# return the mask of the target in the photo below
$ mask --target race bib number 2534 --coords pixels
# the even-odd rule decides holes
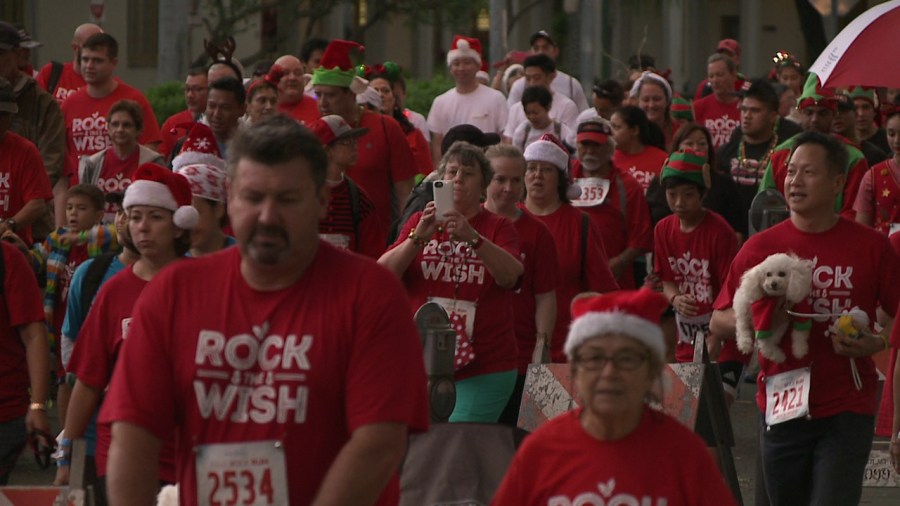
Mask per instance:
[[[276,441],[261,441],[248,443],[227,443],[204,445],[196,447],[197,503],[213,506],[288,506],[286,471],[284,452],[280,443]]]

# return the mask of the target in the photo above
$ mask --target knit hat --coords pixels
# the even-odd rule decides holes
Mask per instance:
[[[171,161],[172,169],[176,171],[179,167],[191,164],[206,164],[216,166],[223,170],[225,165],[218,147],[214,134],[208,125],[197,122],[177,125],[175,129],[182,128],[190,128],[179,152]]]
[[[693,113],[691,103],[691,101],[677,94],[673,99],[670,109],[671,118],[681,121],[689,122],[693,121]]]
[[[356,70],[351,62],[350,53],[352,49],[361,53],[365,50],[364,46],[352,41],[337,39],[331,41],[324,51],[320,65],[314,71],[311,85],[327,85],[348,88],[356,94],[364,92],[368,84],[366,80],[356,74]]]
[[[192,195],[202,198],[219,202],[224,202],[227,200],[226,195],[226,174],[224,170],[219,167],[207,164],[200,163],[181,166],[175,172],[185,177],[189,182]]]
[[[873,107],[877,107],[877,101],[875,92],[874,88],[857,86],[850,89],[848,96],[851,102],[857,99],[867,100]]]
[[[669,305],[663,295],[648,288],[637,290],[624,290],[588,297],[578,298],[572,302],[572,321],[565,344],[564,350],[570,361],[574,359],[575,351],[588,339],[613,333],[626,335],[644,343],[661,362],[665,362],[665,344],[660,324],[661,315]]]
[[[741,55],[741,45],[734,39],[724,39],[720,40],[717,46],[717,52],[721,53],[724,52],[729,53],[739,58]]]
[[[664,164],[660,174],[660,184],[670,177],[677,177],[688,180],[705,188],[710,188],[710,178],[709,167],[706,157],[692,150],[686,149],[671,154]]]
[[[612,133],[611,123],[603,117],[595,116],[582,121],[579,125],[578,124],[576,142],[594,142],[599,144],[603,144],[607,143]]]
[[[482,65],[482,58],[481,54],[482,50],[481,42],[477,39],[459,35],[455,35],[451,44],[451,48],[447,54],[447,65],[450,66],[454,60],[461,58],[472,58],[480,65]]]
[[[637,97],[641,86],[645,82],[652,82],[662,87],[666,95],[667,102],[671,102],[673,94],[670,83],[665,78],[654,72],[650,71],[644,71],[639,78],[635,80],[629,93],[630,97]]]
[[[357,138],[366,135],[370,129],[366,128],[352,128],[340,115],[327,115],[318,119],[307,126],[316,136],[322,144],[327,146],[337,141],[350,138]]]
[[[191,204],[192,200],[191,187],[187,179],[182,175],[175,173],[160,165],[152,163],[145,163],[137,168],[134,174],[133,180],[126,190],[123,205],[125,209],[140,205],[157,207],[169,210],[174,212],[173,221],[178,228],[189,230],[197,225],[199,218],[198,212]]]
[[[569,166],[569,153],[555,136],[551,134],[543,134],[538,140],[528,145],[525,150],[524,155],[526,161],[538,161],[550,163],[563,171],[567,171]]]
[[[815,73],[810,72],[804,85],[803,91],[801,95],[797,100],[797,109],[800,110],[813,106],[817,106],[827,108],[833,111],[836,110],[837,104],[833,91],[829,89],[823,89],[820,84],[818,77]]]

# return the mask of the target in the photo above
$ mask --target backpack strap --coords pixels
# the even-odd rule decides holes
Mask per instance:
[[[82,282],[81,292],[82,306],[84,312],[81,316],[85,318],[100,287],[103,279],[105,275],[118,253],[114,252],[107,252],[96,256],[88,267]]]
[[[623,220],[623,228],[626,233],[626,237],[628,234],[627,209],[626,195],[624,183],[621,177],[616,177],[616,183],[619,196],[620,213],[622,214]]]
[[[359,224],[361,220],[360,211],[360,192],[358,186],[351,179],[347,178],[349,197],[350,195],[351,213],[355,243],[357,250],[360,246]]]
[[[48,86],[47,91],[53,96],[60,80],[63,69],[63,65],[61,62],[55,61],[51,61],[51,71],[48,82]]]
[[[589,224],[589,217],[586,213],[582,212],[581,235],[580,234],[581,242],[580,271],[580,283],[583,291],[587,291],[586,266],[586,259]]]
[[[524,153],[528,139],[532,129],[531,123],[530,122],[526,122],[525,130],[523,139],[522,144],[520,148]]]

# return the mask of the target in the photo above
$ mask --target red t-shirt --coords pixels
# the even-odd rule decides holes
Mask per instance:
[[[123,159],[118,157],[114,149],[110,146],[107,150],[98,179],[97,185],[104,193],[119,192],[124,192],[131,183],[133,174],[137,170],[139,160],[140,150],[136,149]]]
[[[278,111],[294,118],[303,124],[308,125],[319,119],[321,115],[318,109],[316,99],[303,93],[301,100],[292,104],[284,103],[277,103],[277,109]]]
[[[411,150],[415,165],[416,172],[421,175],[428,175],[433,171],[434,167],[430,149],[430,144],[419,129],[414,128],[406,134],[406,138]]]
[[[735,504],[734,499],[701,439],[669,416],[646,407],[641,421],[635,430],[623,438],[615,441],[598,440],[583,429],[580,420],[584,408],[567,412],[544,424],[525,440],[517,452],[491,504],[495,506],[522,505],[544,505],[553,506],[614,504],[619,505],[722,506]],[[653,462],[652,468],[659,472],[648,469],[648,462]]]
[[[86,84],[82,76],[76,73],[74,70],[72,62],[64,62],[62,69],[55,91],[51,93],[60,106],[67,100],[67,98],[76,92],[80,88]],[[50,78],[52,71],[52,63],[47,63],[40,71],[36,77],[37,84],[44,90],[49,92],[48,87]]]
[[[680,293],[693,296],[698,307],[697,314],[691,321],[705,320],[705,330],[708,331],[708,325],[713,309],[713,304],[719,291],[727,276],[729,267],[738,249],[737,239],[729,224],[719,215],[712,211],[706,211],[706,215],[695,229],[689,232],[682,231],[678,217],[674,215],[667,216],[656,225],[654,236],[654,270],[662,281],[677,284]],[[749,361],[750,355],[739,355],[734,339],[727,339],[718,361]],[[676,358],[678,362],[691,362],[693,358],[693,346],[679,338],[676,348]],[[694,328],[686,322],[686,329]]]
[[[525,268],[517,289],[513,295],[513,311],[515,318],[514,328],[517,340],[517,365],[519,374],[525,374],[531,360],[536,340],[537,329],[535,319],[536,304],[535,295],[555,291],[558,283],[558,266],[557,255],[553,237],[545,225],[525,209],[522,208],[520,218],[513,223],[519,235],[520,254],[519,258]]]
[[[17,328],[32,323],[44,321],[44,314],[41,293],[29,261],[16,248],[5,241],[0,241],[0,252],[5,269],[5,277],[2,281],[3,289],[0,295],[0,422],[6,422],[26,415],[30,400],[29,390],[30,380],[27,365],[25,349]]]
[[[173,133],[177,126],[184,123],[191,123],[195,121],[195,114],[189,110],[184,110],[171,116],[165,121],[160,129],[160,135],[161,141],[157,150],[165,159],[169,159],[172,150],[179,139],[184,136],[184,132],[178,132],[177,130]]]
[[[176,456],[180,493],[184,503],[196,501],[199,477],[195,473],[195,447],[210,444],[278,440],[283,444],[290,504],[310,504],[335,458],[357,428],[386,421],[402,423],[415,431],[427,431],[428,413],[422,350],[402,287],[394,275],[359,255],[342,252],[319,240],[318,252],[299,280],[286,289],[264,292],[250,288],[240,272],[240,248],[232,248],[188,262],[177,262],[163,270],[145,290],[135,308],[129,336],[101,414],[101,422],[123,421],[139,425],[165,441],[174,430],[179,443]],[[400,485],[395,477],[389,490],[396,505]]]
[[[358,127],[369,129],[368,133],[358,139],[358,157],[356,165],[345,174],[364,189],[372,200],[386,237],[388,228],[395,216],[399,215],[395,210],[404,203],[395,203],[393,188],[394,183],[411,180],[417,174],[411,151],[401,128],[394,119],[385,115],[364,111],[361,116]]]
[[[0,218],[7,219],[14,217],[28,202],[38,199],[49,200],[53,198],[52,189],[39,151],[31,142],[15,133],[7,131],[0,141]],[[29,246],[32,242],[31,226],[18,228],[17,233]]]
[[[133,100],[141,106],[143,113],[143,128],[137,142],[146,145],[161,141],[159,127],[152,108],[147,100],[141,92],[120,81],[116,88],[104,98],[94,98],[89,95],[86,86],[73,94],[62,104],[62,111],[65,119],[67,148],[65,166],[65,172],[70,178],[73,185],[78,183],[77,178],[78,158],[95,153],[112,146],[108,136],[107,117],[110,107],[116,102],[124,99]]]
[[[557,316],[551,343],[551,357],[554,362],[567,362],[563,349],[571,318],[570,305],[573,298],[581,292],[590,291],[604,293],[618,290],[619,286],[609,269],[608,259],[605,252],[604,243],[600,229],[594,221],[588,218],[587,237],[582,236],[584,213],[568,204],[563,204],[555,211],[546,216],[533,215],[545,225],[555,239],[554,243],[556,247],[558,284],[556,292]],[[582,261],[582,247],[586,253]]]
[[[386,248],[387,237],[381,234],[381,228],[375,223],[374,206],[366,193],[359,187],[357,224],[354,229],[353,208],[347,180],[345,177],[340,183],[331,188],[327,216],[321,220],[319,226],[319,234],[321,238],[342,249],[347,249],[375,259],[379,258]],[[356,239],[358,233],[359,244]]]
[[[516,343],[513,320],[512,291],[498,286],[480,257],[465,242],[451,241],[447,233],[436,231],[409,266],[403,276],[403,281],[410,296],[411,308],[414,313],[423,304],[435,297],[450,301],[474,303],[474,322],[470,322],[471,313],[466,316],[468,333],[474,342],[475,360],[455,373],[456,381],[475,376],[516,369]],[[519,258],[519,240],[515,227],[505,218],[481,209],[477,215],[469,220],[469,224],[485,239]],[[415,213],[404,225],[393,248],[403,243],[421,219],[421,213]]]
[[[728,277],[713,306],[718,310],[730,308],[742,274],[772,254],[779,252],[790,252],[815,262],[811,294],[808,301],[816,314],[832,314],[858,307],[867,313],[871,321],[875,321],[875,308],[880,305],[889,314],[895,314],[900,298],[900,262],[884,234],[842,217],[833,228],[823,233],[808,233],[798,230],[790,219],[749,238],[732,262]],[[827,417],[843,412],[873,415],[876,409],[877,374],[871,357],[855,359],[863,387],[860,392],[855,388],[849,359],[834,352],[831,340],[824,332],[837,316],[814,317],[809,340],[809,353],[800,360],[793,357],[789,335],[781,340],[781,348],[788,357],[781,365],[759,355],[761,372],[758,381],[757,403],[761,411],[766,411],[765,378],[783,372],[812,365],[809,397],[810,413],[813,418]]]
[[[588,214],[598,225],[602,234],[607,258],[615,258],[627,248],[635,248],[641,251],[652,251],[653,231],[649,208],[641,185],[617,166],[613,165],[609,174],[610,183],[608,193],[603,203],[595,206],[577,208]],[[619,286],[624,289],[636,289],[633,266],[628,266],[618,280]],[[580,162],[576,159],[572,167],[572,178],[584,177]],[[623,214],[620,182],[625,191],[625,209]]]
[[[612,160],[614,165],[621,168],[641,185],[645,195],[652,179],[660,174],[661,169],[668,157],[666,152],[653,146],[645,146],[643,150],[634,154],[629,154],[617,149],[614,153]]]
[[[714,150],[729,142],[733,131],[740,125],[739,99],[729,103],[722,103],[713,93],[693,102],[694,118],[695,122],[706,127],[712,138]]]
[[[102,392],[110,384],[115,366],[122,352],[122,346],[130,334],[133,311],[136,303],[148,283],[134,274],[132,264],[102,285],[92,306],[94,310],[89,312],[76,341],[69,364],[68,370],[76,375],[79,381]],[[105,423],[98,423],[95,455],[98,476],[106,476],[106,466],[111,438],[111,426]],[[173,438],[165,438],[166,443],[160,454],[159,478],[164,481],[175,482],[174,451]]]
[[[883,385],[882,394],[876,425],[876,435],[888,437],[892,436],[893,405],[893,386],[894,364],[896,364],[898,352],[900,348],[900,325],[894,324],[890,337],[891,348],[890,352],[889,367],[887,367],[885,383]],[[889,239],[894,250],[900,256],[900,233],[894,233]],[[897,315],[895,317],[895,323],[900,317],[900,307],[898,307]]]

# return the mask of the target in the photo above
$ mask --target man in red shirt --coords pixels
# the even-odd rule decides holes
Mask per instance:
[[[150,504],[158,487],[156,474],[159,445],[175,434],[179,492],[186,505],[229,500],[228,480],[240,475],[243,501],[282,504],[372,504],[397,504],[400,490],[396,470],[405,455],[408,433],[427,430],[426,380],[419,342],[403,288],[394,275],[369,260],[342,251],[318,239],[319,220],[327,209],[326,155],[318,139],[293,120],[277,114],[239,132],[232,141],[228,211],[238,244],[219,253],[168,266],[146,287],[136,305],[99,421],[113,424],[107,476],[111,504]],[[239,448],[241,459],[227,456]]]
[[[110,143],[106,124],[109,108],[116,102],[123,99],[133,100],[139,104],[143,111],[143,129],[139,137],[139,143],[154,150],[160,142],[159,127],[153,110],[148,101],[140,91],[114,78],[114,74],[118,61],[118,43],[111,35],[100,33],[89,37],[81,49],[81,72],[87,84],[69,97],[62,106],[66,127],[67,154],[64,173],[70,177],[70,182],[75,183],[79,157],[92,154],[109,147]]]
[[[358,158],[356,164],[346,174],[363,188],[373,200],[385,238],[391,224],[399,215],[399,209],[411,191],[416,170],[411,150],[401,127],[392,117],[370,111],[356,104],[356,94],[365,91],[365,81],[357,77],[348,52],[353,48],[363,48],[354,42],[342,40],[333,40],[325,51],[320,67],[315,70],[312,81],[318,100],[318,109],[323,116],[333,114],[341,116],[353,128],[368,128],[368,133],[358,139]]]
[[[187,109],[170,116],[162,125],[160,133],[162,139],[158,150],[164,158],[168,159],[174,145],[180,137],[177,132],[173,133],[173,129],[179,125],[199,121],[203,116],[207,106],[208,87],[207,68],[193,68],[189,72],[184,85],[184,93]]]
[[[737,78],[735,61],[719,52],[709,57],[707,66],[709,82],[713,93],[693,102],[694,119],[697,123],[705,126],[710,133],[713,141],[713,148],[717,149],[729,141],[734,130],[740,124],[739,97],[734,89]]]
[[[73,54],[73,61],[64,63],[54,62],[48,63],[41,69],[36,78],[39,86],[48,92],[62,105],[67,98],[80,88],[86,84],[81,72],[81,47],[91,36],[103,32],[102,28],[97,25],[88,23],[78,26],[74,32],[71,47]],[[50,82],[54,74],[54,68],[58,65],[58,69],[55,83]],[[54,84],[51,88],[50,84]]]
[[[291,55],[285,55],[278,58],[274,63],[283,69],[284,73],[278,84],[278,111],[289,115],[307,126],[320,117],[315,98],[305,95],[304,67],[299,59]]]

